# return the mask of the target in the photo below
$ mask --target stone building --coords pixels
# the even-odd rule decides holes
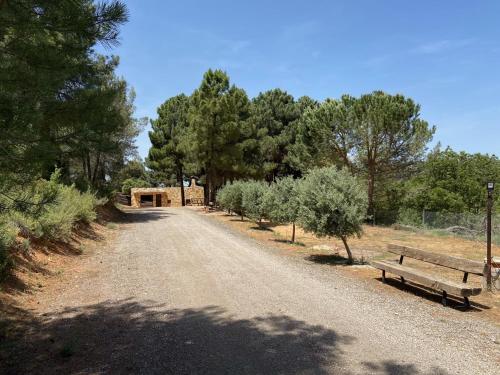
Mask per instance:
[[[150,202],[153,207],[157,207],[182,206],[181,193],[181,187],[166,187],[164,188],[131,188],[131,206],[137,208],[142,206],[146,206],[145,201]],[[185,204],[202,204],[204,197],[204,188],[201,186],[197,186],[193,178],[189,187],[184,187],[185,199]]]

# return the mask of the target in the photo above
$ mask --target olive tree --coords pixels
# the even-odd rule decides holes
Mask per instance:
[[[249,181],[242,184],[242,203],[244,211],[246,216],[260,225],[263,219],[268,217],[266,202],[266,196],[269,190],[269,185],[262,181]]]
[[[299,222],[304,230],[313,233],[319,237],[327,237],[332,236],[341,239],[347,252],[349,264],[353,262],[353,256],[347,242],[347,238],[355,235],[360,236],[362,232],[362,224],[366,216],[366,211],[368,202],[366,189],[347,169],[337,170],[334,166],[310,170],[300,185],[299,194],[300,203]]]
[[[275,223],[282,224],[292,224],[292,235],[291,242],[295,243],[295,225],[299,216],[300,201],[298,194],[300,180],[294,179],[290,176],[276,180],[272,185],[266,197],[265,202],[269,215],[270,220]]]
[[[244,211],[242,202],[243,196],[243,188],[244,182],[236,181],[232,183],[228,182],[218,191],[217,196],[218,202],[222,208],[226,209],[229,213],[234,212],[240,214],[243,222]]]

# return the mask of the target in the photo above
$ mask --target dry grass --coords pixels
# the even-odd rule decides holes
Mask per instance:
[[[407,286],[395,280],[391,280],[388,285],[381,284],[381,272],[369,266],[345,267],[344,248],[341,241],[336,239],[318,238],[297,228],[295,245],[289,242],[292,231],[291,225],[273,225],[264,222],[264,229],[260,229],[256,224],[247,220],[241,221],[239,217],[220,212],[205,213],[252,237],[260,242],[286,250],[288,255],[301,257],[316,263],[327,264],[337,268],[347,275],[363,279],[382,292],[397,294],[402,293],[411,293],[423,297],[430,303],[440,302],[440,297],[434,292],[413,285]],[[440,236],[430,233],[399,230],[387,227],[374,227],[366,225],[362,238],[350,238],[349,243],[358,264],[363,264],[375,259],[396,259],[397,255],[386,252],[387,244],[393,243],[415,247],[434,252],[476,260],[482,261],[486,253],[486,247],[484,243],[470,240],[455,236]],[[496,323],[500,322],[500,294],[484,292],[480,295],[472,298],[473,311],[479,312],[478,316],[492,320]],[[406,258],[404,263],[426,271],[434,272],[460,283],[464,274],[458,271]],[[481,285],[481,280],[480,276],[469,275],[469,284],[474,285]],[[327,245],[333,248],[333,252],[326,250],[311,250],[314,245]],[[500,246],[494,244],[492,249],[493,255],[500,256]]]

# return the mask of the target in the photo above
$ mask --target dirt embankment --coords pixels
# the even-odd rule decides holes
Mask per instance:
[[[97,208],[98,217],[95,223],[78,225],[74,230],[70,242],[39,241],[35,240],[27,241],[19,237],[19,245],[12,249],[10,255],[13,262],[13,266],[9,276],[0,285],[0,343],[7,337],[17,331],[18,326],[28,324],[31,317],[29,310],[36,302],[36,297],[41,293],[53,293],[52,286],[60,280],[66,273],[79,272],[79,265],[83,259],[92,255],[98,247],[108,242],[116,235],[119,224],[123,219],[123,213],[112,204],[108,204]],[[23,242],[30,246],[23,246]]]

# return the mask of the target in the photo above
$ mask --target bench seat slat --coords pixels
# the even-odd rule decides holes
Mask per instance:
[[[444,291],[451,294],[464,297],[468,297],[478,295],[481,293],[482,288],[466,286],[466,285],[437,277],[420,270],[415,269],[392,261],[373,261],[371,263],[374,267],[403,277],[408,280],[412,281],[433,289]]]
[[[465,259],[442,254],[438,254],[423,250],[394,244],[388,244],[388,251],[392,253],[423,261],[429,263],[438,265],[478,275],[483,275],[485,269],[485,265],[483,262]]]

